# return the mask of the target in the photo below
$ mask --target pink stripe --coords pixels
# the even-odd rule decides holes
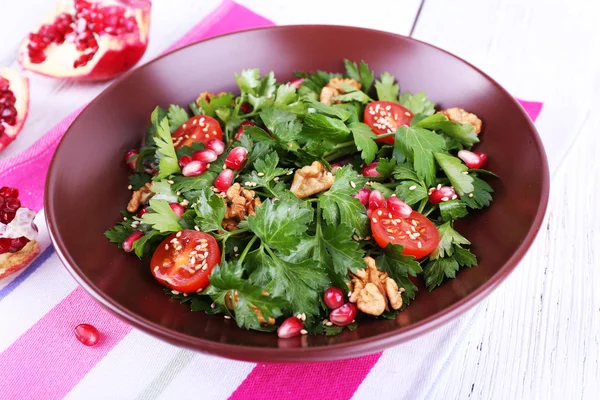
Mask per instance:
[[[258,364],[231,396],[229,400],[280,399],[284,398],[289,400],[300,399],[350,399],[359,386],[383,353],[377,353],[368,356],[338,361],[303,364]]]
[[[536,102],[528,101],[517,99],[517,100],[528,114],[533,121],[535,122],[537,119],[541,111],[543,106],[543,102]]]
[[[87,295],[82,288],[77,288],[32,327],[0,355],[0,364],[2,368],[0,375],[0,397],[8,399],[27,398],[36,398],[49,400],[62,398],[131,330],[130,326],[118,320]],[[76,339],[73,330],[80,323],[89,323],[98,328],[102,335],[101,342],[94,347],[86,347]]]

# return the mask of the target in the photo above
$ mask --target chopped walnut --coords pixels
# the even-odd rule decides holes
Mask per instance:
[[[399,289],[396,282],[385,272],[379,271],[375,264],[375,260],[369,256],[364,258],[367,268],[351,273],[352,279],[350,285],[350,296],[349,301],[357,304],[358,309],[367,314],[376,316],[380,315],[390,307],[395,310],[402,308],[402,300],[401,293],[404,292],[404,288]]]
[[[439,113],[447,117],[449,120],[460,123],[467,123],[472,125],[476,134],[480,134],[482,127],[482,121],[476,115],[458,107],[455,107],[440,111]]]
[[[212,92],[207,91],[205,92],[201,92],[197,98],[196,100],[196,104],[201,107],[200,101],[201,99],[208,103],[210,102],[213,97],[217,97],[228,93],[224,92],[221,92],[217,94],[212,93]]]
[[[269,317],[268,323],[264,318],[261,312],[257,307],[250,303],[250,306],[256,314],[261,325],[275,325],[275,320],[273,317]],[[228,291],[225,296],[224,300],[226,305],[229,310],[233,310],[233,304],[231,300],[231,291]],[[239,300],[239,296],[237,291],[234,291],[234,297],[236,305]],[[269,293],[263,290],[263,296],[269,296]]]
[[[152,183],[146,183],[145,185],[136,191],[133,192],[130,200],[127,207],[127,211],[133,213],[138,211],[140,205],[147,203],[154,194],[150,189]]]
[[[332,185],[334,181],[334,177],[332,173],[325,170],[323,164],[315,160],[310,166],[305,166],[295,172],[294,179],[291,186],[290,191],[295,194],[298,198],[302,199],[329,189]]]
[[[320,102],[327,105],[330,105],[332,101],[332,98],[340,95],[345,93],[342,87],[342,84],[345,83],[359,90],[361,89],[361,84],[353,79],[347,79],[335,77],[337,78],[331,78],[327,86],[323,87],[320,94]]]
[[[249,190],[243,189],[239,183],[234,183],[226,192],[226,197],[224,200],[227,206],[225,217],[222,224],[223,228],[229,231],[236,230],[240,221],[241,221],[249,215],[255,215],[255,208],[262,204],[259,198],[255,196],[255,192]]]

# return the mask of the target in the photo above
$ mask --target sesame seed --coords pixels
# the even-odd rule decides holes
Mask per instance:
[[[200,124],[203,124],[205,120],[204,116],[203,118],[202,116],[199,121]]]
[[[160,269],[159,268],[157,265],[154,269],[154,272],[156,272]]]
[[[394,233],[394,229],[389,227],[385,229],[387,230],[386,231],[389,233]]]
[[[462,171],[462,174],[467,175],[470,173],[468,171],[464,171],[463,173]]]
[[[333,324],[333,323],[328,321],[328,322],[325,323],[326,326],[332,326]]]
[[[127,221],[129,219],[127,217],[123,217],[123,221]]]
[[[391,240],[395,240],[395,237],[390,235],[389,238]]]
[[[176,194],[178,196],[182,195],[181,194],[181,191],[177,191]]]
[[[197,254],[197,252],[198,251],[194,250],[190,252],[190,256],[193,256]]]
[[[452,200],[454,200],[458,198],[458,197],[455,193],[452,197]]]
[[[380,211],[379,209],[377,213],[380,217],[383,213],[383,212],[380,208]]]
[[[210,307],[214,309],[216,307],[216,303],[213,302]]]
[[[207,243],[207,239],[203,239],[205,238],[199,240],[201,241],[198,241],[202,244],[206,244]]]
[[[174,181],[172,180],[167,180],[167,183],[172,184],[174,184]]]
[[[395,220],[391,220],[391,223],[395,226],[399,223]]]
[[[279,177],[275,177],[273,180],[274,182],[278,182],[279,181]],[[256,186],[256,183],[254,183],[254,186]]]
[[[194,228],[196,231],[200,231],[200,230],[199,226],[195,225]]]
[[[306,335],[308,332],[304,329],[303,329],[299,332],[303,335]]]
[[[216,130],[213,130],[212,133],[213,135],[217,135],[217,134]]]
[[[388,213],[388,218],[392,219],[393,217],[391,213]]]
[[[417,241],[417,244],[418,248],[422,248],[422,243],[419,241]]]
[[[208,134],[209,133],[205,134],[205,138],[209,138],[211,136]]]
[[[294,170],[291,170],[287,172],[286,175],[288,175],[288,176],[294,173]]]
[[[409,190],[412,191],[416,189],[416,185],[413,185],[409,187]]]
[[[204,270],[205,270],[209,267],[205,264],[203,264],[201,269]]]
[[[202,130],[203,132],[207,132],[209,127],[207,124]]]
[[[350,185],[352,188],[356,188],[356,186],[355,182],[351,181],[350,180]]]
[[[379,112],[380,106],[378,103],[375,107],[375,111],[376,113]]]
[[[410,230],[406,230],[405,233],[408,235],[412,233]]]
[[[259,172],[257,175],[261,177],[265,175],[264,172]]]
[[[416,238],[413,234],[409,234],[411,235],[408,235],[410,239],[415,240]]]
[[[411,115],[411,113],[407,111],[406,113],[405,111],[405,115],[410,117]]]
[[[446,197],[442,197],[441,200],[443,202],[445,202],[449,200],[449,198],[445,196]]]
[[[185,123],[182,125],[183,129],[186,129],[187,127],[186,123]]]
[[[411,226],[410,229],[414,232],[416,232],[416,230],[415,226]]]
[[[355,241],[359,241],[361,239],[355,234],[354,233],[353,238]]]
[[[132,185],[128,185],[128,190],[132,190]]]
[[[234,246],[233,250],[235,251],[233,252],[238,252],[239,249],[238,246]]]
[[[413,219],[411,222],[413,226],[416,226],[414,227],[418,226],[418,221]]]
[[[180,230],[179,232],[177,232],[176,236],[177,238],[181,237],[182,233]]]
[[[473,193],[469,193],[468,197],[471,198],[473,197]]]
[[[422,235],[420,233],[416,232],[412,235],[415,237],[419,237]]]
[[[224,318],[228,320],[229,320],[232,318],[228,315],[224,315]]]
[[[373,223],[377,223],[378,222],[376,218],[373,217],[372,220]]]
[[[196,259],[193,255],[191,258],[190,256],[190,263],[194,264],[196,263]]]
[[[171,290],[171,293],[175,295],[181,294],[180,293],[180,292],[176,290]]]
[[[169,245],[167,244],[165,244],[164,248],[166,249],[164,250],[169,250]]]
[[[197,124],[197,120],[195,118],[192,122],[192,126],[193,125]]]
[[[441,184],[438,184],[436,188],[438,190],[440,190],[442,186]]]

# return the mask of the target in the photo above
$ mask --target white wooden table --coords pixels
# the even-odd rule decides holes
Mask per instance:
[[[552,171],[552,186],[547,218],[535,243],[519,267],[479,308],[465,337],[460,340],[427,397],[438,399],[550,399],[594,399],[600,396],[600,245],[598,199],[600,195],[600,169],[596,162],[600,149],[600,116],[595,112],[600,102],[600,6],[587,0],[560,1],[556,0],[426,0],[419,14],[420,0],[306,1],[294,5],[264,0],[242,0],[243,4],[281,24],[302,23],[329,23],[366,26],[406,34],[449,50],[483,69],[519,98],[545,102],[544,110],[538,124],[542,137],[555,139],[547,141]],[[18,154],[81,103],[94,97],[105,85],[80,85],[32,76],[31,115],[20,137],[0,158]],[[150,59],[182,35],[198,21],[197,15],[215,6],[219,1],[154,0],[150,46],[144,60]],[[0,16],[10,15],[0,25],[0,66],[13,66],[19,41],[53,4],[55,0],[30,0],[26,3],[1,1]],[[578,135],[576,143],[571,147],[572,138]]]

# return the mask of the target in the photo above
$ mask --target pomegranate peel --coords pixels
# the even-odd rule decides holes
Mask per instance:
[[[6,68],[0,68],[0,151],[7,147],[17,136],[20,132],[24,124],[28,114],[29,106],[29,82],[27,78],[16,71]]]

